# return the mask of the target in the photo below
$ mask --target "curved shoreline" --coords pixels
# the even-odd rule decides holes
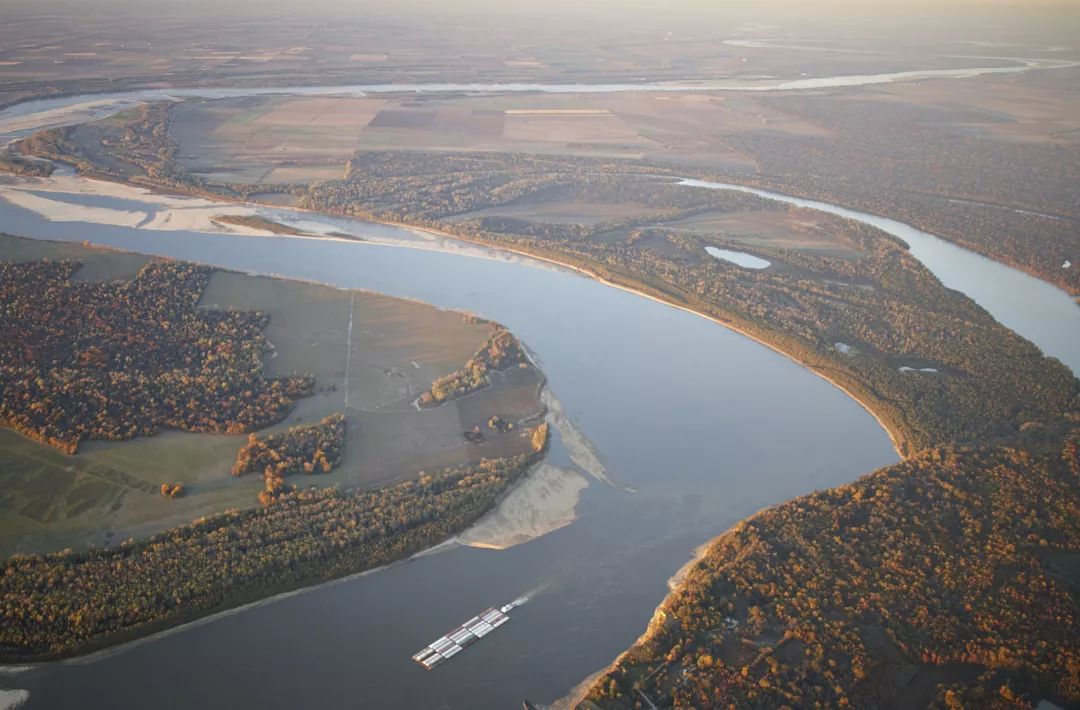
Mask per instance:
[[[511,254],[558,267],[596,281],[608,287],[627,292],[706,319],[748,338],[798,364],[842,391],[872,415],[889,437],[897,454],[904,458],[902,448],[907,442],[897,426],[888,422],[866,402],[834,378],[814,368],[812,364],[742,327],[691,307],[603,277],[587,267],[542,254],[489,241],[459,235],[430,226],[290,206],[288,210],[399,228],[432,236],[440,240],[472,245],[498,253]],[[158,193],[153,187],[114,179],[104,179],[98,176],[76,175],[81,179],[93,182],[117,183],[152,194],[177,195],[198,199],[209,200],[211,195],[198,192],[180,192],[175,190]],[[358,243],[389,247],[406,248],[464,254],[473,258],[500,259],[497,255],[487,256],[450,249],[438,244],[424,245],[411,245],[399,242],[368,239]],[[252,208],[273,209],[277,206],[221,196],[213,196],[216,201]],[[358,241],[329,235],[318,235],[301,237],[284,234],[259,235],[288,239],[309,239],[313,238],[352,243]]]
[[[430,235],[437,238],[481,247],[490,251],[516,255],[564,269],[598,282],[608,287],[627,292],[706,319],[741,335],[798,364],[843,392],[871,415],[886,433],[898,455],[903,459],[906,440],[898,427],[886,421],[872,406],[835,379],[816,369],[812,364],[753,333],[746,329],[688,306],[606,278],[583,266],[526,250],[459,235],[433,227],[402,222],[323,211],[307,208],[291,207],[285,209],[307,213],[395,227]],[[437,244],[427,246],[369,239],[364,243],[399,248],[409,248],[450,253],[463,253]],[[140,184],[80,175],[84,180],[119,183],[154,194],[154,189]],[[275,206],[221,196],[219,201],[253,208],[275,208]],[[276,238],[314,238],[353,243],[357,241],[328,235],[320,235],[300,237],[286,234],[272,234]],[[204,193],[180,193],[198,199],[210,199]],[[497,260],[499,256],[487,256],[465,253],[472,258],[488,258]]]
[[[32,671],[46,665],[86,665],[127,651],[142,645],[252,609],[319,589],[343,583],[404,564],[425,556],[438,553],[454,545],[458,540],[456,535],[440,543],[393,562],[314,584],[285,590],[272,595],[230,606],[163,627],[146,634],[99,644],[77,654],[31,658],[20,662],[0,663],[0,674],[12,674]]]
[[[690,307],[636,288],[609,280],[586,267],[524,250],[457,235],[430,227],[413,225],[408,223],[370,219],[366,221],[424,232],[440,238],[463,242],[536,260],[562,268],[598,282],[608,287],[633,294],[678,310],[706,319],[753,341],[792,361],[837,388],[858,404],[874,418],[889,437],[895,451],[902,459],[907,457],[902,449],[906,444],[906,439],[896,426],[889,423],[865,401],[845,386],[801,358],[741,327]],[[307,211],[330,216],[345,216],[311,210]],[[454,252],[436,247],[436,251]],[[382,243],[388,246],[399,246],[391,243]]]
[[[951,236],[944,236],[927,231],[930,227],[921,227],[898,219],[874,212],[867,206],[853,206],[853,202],[840,196],[833,196],[823,199],[815,196],[811,191],[792,184],[788,184],[752,177],[723,175],[719,177],[699,178],[679,177],[677,184],[704,189],[724,189],[754,194],[764,198],[791,204],[800,201],[827,205],[843,211],[861,213],[877,219],[893,222],[929,235],[943,242],[1032,277],[1063,292],[1071,298],[1080,297],[1080,292],[1052,280],[1033,266],[1011,259],[1008,254],[992,254],[988,251],[980,251],[978,243]],[[1056,220],[1078,223],[1074,218],[1053,214],[988,202],[951,198],[945,195],[934,196],[930,193],[917,193],[950,201],[961,202],[987,208],[1014,211]],[[723,188],[710,187],[693,183],[711,183],[727,186]],[[819,207],[808,207],[805,209],[822,209]],[[831,214],[838,213],[821,210]]]
[[[903,438],[899,431],[884,420],[868,403],[863,401],[843,385],[796,356],[744,329],[692,308],[605,278],[584,267],[527,251],[461,237],[434,228],[386,221],[365,220],[374,224],[390,225],[428,234],[441,240],[471,245],[489,251],[492,255],[464,254],[473,258],[503,259],[509,254],[557,267],[598,282],[605,286],[630,293],[711,321],[768,348],[836,387],[870,414],[888,436],[899,457],[904,458],[902,450]],[[458,533],[439,544],[392,563],[341,577],[292,588],[260,599],[242,601],[237,605],[163,626],[145,635],[124,636],[97,646],[91,645],[85,652],[74,655],[47,656],[37,659],[14,659],[9,663],[0,663],[0,670],[28,665],[89,663],[172,634],[202,625],[235,613],[385,569],[449,547],[457,541]],[[361,242],[333,237],[319,236],[315,238],[393,248],[411,248],[456,253],[463,252],[437,244],[423,246],[373,240]],[[682,568],[689,569],[712,539],[697,547],[693,556]],[[253,207],[264,207],[260,204],[234,200],[223,201]],[[532,474],[535,463],[526,475],[506,493],[514,490]],[[313,238],[287,235],[269,235],[281,239],[308,239]],[[123,252],[129,251],[94,243],[94,247]],[[302,282],[309,281],[270,274],[258,274]],[[313,214],[340,216],[314,210],[304,210]],[[139,185],[129,185],[153,193],[152,189]],[[97,178],[82,178],[93,182]]]
[[[905,441],[899,427],[887,421],[876,412],[869,401],[865,401],[836,379],[817,369],[805,360],[745,328],[671,299],[606,278],[587,267],[558,259],[551,256],[484,240],[460,236],[434,227],[372,219],[366,219],[309,209],[295,209],[306,213],[366,221],[374,225],[389,225],[428,235],[444,243],[409,244],[375,239],[359,243],[387,247],[423,249],[461,254],[475,258],[503,259],[510,254],[532,261],[551,265],[597,281],[606,286],[631,293],[668,306],[702,317],[750,339],[796,363],[833,385],[870,413],[886,433],[901,458],[906,458],[902,450]],[[380,567],[353,575],[289,591],[206,616],[148,636],[132,640],[115,647],[67,659],[72,661],[81,658],[90,663],[95,653],[118,652],[130,645],[148,641],[165,634],[203,623],[207,623],[222,615],[233,613],[286,596],[297,594],[381,569]],[[758,515],[759,511],[737,523],[726,531],[702,543],[680,570],[684,573],[692,568],[706,550],[744,522]],[[215,196],[216,200],[256,208],[274,207],[259,203],[228,199]],[[449,247],[445,242],[476,246],[489,254],[479,254]],[[152,194],[156,192],[153,188],[142,185],[129,185]],[[311,238],[285,235],[270,235],[274,238],[291,239]],[[441,545],[418,553],[409,559],[440,549]],[[317,237],[339,241],[352,241],[328,235]],[[678,582],[677,574],[668,583]],[[663,610],[663,603],[657,609]]]
[[[458,545],[467,545],[459,540],[460,536],[475,527],[500,506],[503,501],[529,479],[539,467],[544,466],[547,458],[547,445],[516,483],[507,488],[488,510],[470,525],[436,544],[387,563],[343,575],[295,585],[283,585],[279,591],[258,598],[242,595],[230,602],[222,602],[216,610],[198,611],[170,620],[148,622],[145,633],[138,630],[118,631],[115,635],[87,643],[84,649],[73,653],[46,653],[26,656],[8,661],[0,661],[0,676],[32,671],[46,665],[86,665],[127,651],[133,648],[252,609],[343,583],[399,566],[430,555],[437,554]],[[0,659],[6,657],[0,652]]]
[[[103,637],[89,640],[81,649],[71,653],[47,651],[43,653],[11,656],[0,649],[0,676],[31,671],[46,665],[84,665],[124,652],[132,648],[254,608],[356,579],[450,549],[455,546],[471,546],[458,538],[477,528],[513,494],[521,489],[546,467],[551,439],[550,433],[541,450],[533,449],[529,455],[532,459],[520,477],[503,491],[487,510],[465,527],[458,530],[436,544],[383,564],[338,576],[314,577],[308,582],[279,584],[279,590],[264,596],[241,594],[210,609],[182,614],[173,619],[150,620],[143,629],[120,630]],[[312,280],[233,269],[190,260],[180,260],[189,263],[201,264],[221,272],[243,274],[291,282],[317,285],[345,292],[370,294],[416,304],[465,317],[475,315],[466,310],[442,307],[413,298],[393,296],[369,289],[349,288]],[[547,422],[549,402],[558,402],[551,393],[546,375],[533,354],[524,344],[518,341],[530,364],[541,377],[535,399],[540,411],[539,420]],[[157,259],[171,259],[86,240],[88,248],[119,254],[138,254]],[[73,242],[12,235],[18,238],[49,243],[69,244]],[[4,427],[5,431],[11,431],[38,444],[21,432]],[[291,235],[270,235],[289,238],[311,238]],[[177,527],[173,526],[154,534],[163,534]],[[121,549],[117,546],[98,550]],[[351,240],[329,238],[338,242]],[[354,492],[362,489],[352,488],[346,492]],[[558,528],[553,528],[540,534],[546,534]],[[376,243],[382,246],[397,245]]]

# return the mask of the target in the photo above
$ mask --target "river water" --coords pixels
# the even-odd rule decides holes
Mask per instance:
[[[93,659],[42,666],[0,678],[4,687],[30,690],[28,708],[62,708],[94,701],[113,708],[261,705],[265,707],[514,708],[523,697],[550,703],[611,660],[637,637],[667,590],[665,583],[700,544],[752,512],[810,491],[843,483],[897,459],[886,435],[869,414],[828,382],[757,343],[691,314],[559,269],[481,249],[460,253],[377,243],[247,236],[87,223],[72,212],[57,222],[0,198],[0,222],[6,232],[42,238],[93,242],[232,268],[369,289],[478,313],[505,323],[533,350],[568,414],[592,440],[617,486],[594,483],[584,491],[574,524],[521,546],[502,551],[456,547],[373,574],[291,596]],[[531,601],[513,612],[511,622],[432,673],[424,671],[409,659],[419,648],[487,606],[504,603],[531,591]],[[114,198],[80,195],[77,201],[102,213],[131,206]],[[347,220],[353,231],[387,239],[396,228]],[[398,239],[417,245],[416,233],[401,228]]]

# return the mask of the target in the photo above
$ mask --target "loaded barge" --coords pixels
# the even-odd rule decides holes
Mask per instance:
[[[487,635],[495,629],[509,621],[508,613],[517,606],[524,603],[525,599],[519,599],[497,609],[493,607],[488,609],[448,632],[411,657],[425,669],[430,670],[462,651],[466,647]]]

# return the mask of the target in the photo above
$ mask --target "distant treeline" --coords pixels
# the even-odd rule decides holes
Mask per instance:
[[[895,218],[1027,271],[1080,296],[1080,269],[1075,265],[1080,247],[1080,202],[1075,185],[1080,184],[1080,145],[1070,140],[1004,140],[977,129],[964,132],[941,121],[939,109],[900,102],[849,98],[838,111],[836,97],[810,94],[761,97],[771,109],[824,128],[819,135],[809,136],[780,132],[740,132],[724,138],[731,146],[754,160],[758,174],[739,176],[739,180]],[[1074,263],[1073,268],[1062,268],[1067,259]]]

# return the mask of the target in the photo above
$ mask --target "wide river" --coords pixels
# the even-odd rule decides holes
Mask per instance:
[[[186,215],[235,209],[198,200],[149,196],[139,190],[61,176],[38,183],[0,186],[0,229],[35,238],[93,242],[232,268],[367,289],[478,313],[506,324],[536,353],[555,394],[598,451],[616,485],[594,482],[585,490],[572,525],[506,551],[454,546],[385,570],[280,598],[110,652],[73,661],[0,672],[0,687],[29,690],[28,708],[63,708],[94,704],[113,708],[228,707],[513,708],[525,697],[544,704],[556,700],[631,644],[667,591],[666,582],[699,544],[764,507],[821,488],[839,485],[898,459],[885,433],[868,413],[838,389],[777,353],[700,317],[532,260],[420,236],[406,229],[273,209],[275,218],[369,237],[369,242],[211,233],[183,227]],[[486,607],[526,595],[531,600],[513,612],[511,622],[432,673],[421,670],[409,656],[441,633]],[[1058,328],[1070,329],[1080,314],[1061,310]],[[1076,368],[1080,352],[1058,354]],[[563,464],[567,452],[557,445],[551,458]],[[1027,334],[1049,353],[1053,347]],[[1030,318],[1041,305],[1031,298]]]
[[[0,223],[5,231],[39,238],[82,240],[239,269],[367,289],[479,313],[507,324],[536,354],[565,410],[595,445],[617,487],[594,482],[583,494],[575,523],[552,534],[504,551],[457,547],[370,575],[310,590],[86,661],[43,665],[0,679],[0,685],[29,690],[28,708],[76,707],[89,699],[112,708],[254,705],[268,707],[511,708],[524,697],[550,703],[609,662],[636,638],[667,591],[666,582],[701,543],[761,508],[819,488],[842,484],[897,458],[885,433],[870,415],[841,391],[779,354],[705,319],[566,271],[477,249],[459,253],[376,243],[246,236],[97,224],[74,220],[77,210],[56,221],[0,198]],[[425,672],[410,659],[412,653],[476,612],[532,592],[532,599],[513,613],[511,622],[434,672]],[[93,206],[93,218],[134,205],[116,198],[54,193],[52,205]],[[351,221],[353,231],[416,241],[412,232]]]

